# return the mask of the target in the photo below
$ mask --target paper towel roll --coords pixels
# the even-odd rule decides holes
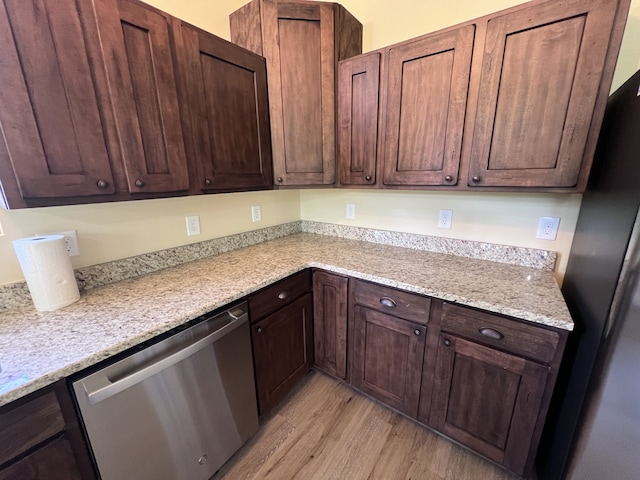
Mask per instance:
[[[80,297],[70,258],[66,249],[66,244],[62,235],[45,235],[15,240],[13,244],[36,309],[40,311],[51,311],[61,308],[77,301]]]

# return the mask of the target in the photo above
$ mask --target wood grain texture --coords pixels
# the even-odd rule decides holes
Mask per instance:
[[[63,436],[61,436],[39,449],[4,469],[0,469],[0,480],[30,480],[49,479],[79,480],[83,479],[75,462],[69,441]]]
[[[231,479],[259,480],[268,479],[324,480],[329,479],[354,480],[407,480],[411,479],[432,480],[516,480],[516,476],[505,471],[484,459],[379,404],[321,373],[313,372],[306,376],[292,394],[263,419],[260,431],[214,476],[214,480]]]
[[[343,380],[346,379],[347,361],[347,328],[348,278],[322,271],[313,271],[314,319],[314,364],[319,368]]]
[[[381,285],[360,280],[354,279],[352,283],[353,287],[352,300],[354,304],[362,305],[407,320],[426,325],[429,321],[429,316],[431,301],[429,297],[408,292]]]
[[[271,139],[269,126],[266,69],[263,59],[233,44],[183,22],[174,21],[174,29],[183,65],[181,70],[185,87],[187,108],[183,118],[187,139],[187,150],[190,154],[192,167],[199,174],[193,179],[196,191],[224,191],[269,188],[272,184]]]
[[[608,50],[609,41],[617,11],[607,0],[564,0],[541,4],[489,19],[483,57],[470,172],[468,185],[573,187],[577,185]],[[472,177],[479,177],[480,181],[473,181]]]
[[[230,14],[229,18],[230,24],[230,33],[232,42],[257,54],[263,57],[263,47],[261,17],[261,0],[253,0]]]
[[[446,33],[423,37],[419,40],[397,47],[391,47],[384,52],[388,57],[388,78],[386,102],[382,109],[387,117],[385,130],[386,144],[384,154],[384,185],[452,185],[457,181],[464,127],[472,50],[475,28],[472,24]]]
[[[367,54],[343,61],[339,64],[338,87],[338,157],[339,185],[375,185],[377,181],[376,172],[378,153],[377,147],[378,141],[380,62],[380,53]]]
[[[273,313],[251,326],[251,332],[253,347],[259,414],[264,414],[286,395],[310,369],[313,361],[312,298],[311,294],[306,294],[297,300]]]
[[[255,322],[283,307],[289,304],[294,300],[311,290],[312,286],[312,278],[310,269],[306,269],[302,271],[270,285],[251,295],[249,299],[249,311],[251,322]]]

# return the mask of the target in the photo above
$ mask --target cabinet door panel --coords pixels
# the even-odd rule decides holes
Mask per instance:
[[[523,474],[549,371],[547,367],[525,359],[491,349],[441,332],[438,350],[430,423],[438,430],[519,474]]]
[[[457,181],[466,108],[472,49],[476,26],[470,25],[447,33],[441,34],[388,50],[388,90],[386,104],[387,119],[385,140],[384,185],[453,185]]]
[[[374,53],[343,61],[339,66],[338,107],[338,149],[339,183],[343,185],[374,185],[376,181],[376,170],[378,134],[380,65],[380,53]]]
[[[192,134],[191,142],[199,172],[197,190],[226,190],[256,188],[267,188],[272,185],[271,146],[268,111],[266,70],[264,60],[212,35],[179,22],[174,22],[182,37],[187,89],[187,96],[191,117],[188,121]]]
[[[314,349],[315,363],[318,367],[339,378],[346,379],[347,359],[347,296],[348,278],[324,272],[316,271],[313,276],[314,316]]]
[[[412,417],[416,417],[417,413],[426,333],[426,327],[356,305],[354,312],[354,347],[352,364],[353,368],[351,380],[354,386]]]
[[[96,91],[95,76],[102,74],[93,68],[88,46],[82,34],[95,35],[95,21],[88,17],[84,17],[75,0],[38,0],[26,2],[17,0],[4,0],[0,10],[0,54],[2,58],[0,100],[0,125],[22,197],[33,198],[81,196],[114,193],[113,178]]]
[[[35,451],[19,461],[4,469],[0,470],[0,480],[28,480],[51,479],[80,480],[83,478],[78,468],[69,442],[65,436],[62,436]]]
[[[260,414],[264,414],[284,396],[311,367],[313,355],[312,320],[312,299],[310,293],[306,295],[251,326],[259,408]]]
[[[169,15],[148,8],[142,3],[134,3],[127,0],[93,0],[100,20],[102,40],[118,134],[122,149],[127,183],[130,191],[134,193],[179,191],[188,189],[189,181],[180,118],[176,78],[173,61],[174,49]]]
[[[610,34],[616,11],[607,0],[568,0],[538,5],[489,20],[481,74],[469,181],[469,185],[573,187],[577,184],[608,47]]]

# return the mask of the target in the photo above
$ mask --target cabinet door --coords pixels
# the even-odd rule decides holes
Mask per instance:
[[[468,184],[482,186],[571,187],[576,185],[584,159],[585,150],[608,49],[611,30],[616,12],[616,2],[605,0],[566,0],[540,4],[489,20],[479,85],[479,95]]]
[[[321,369],[341,379],[346,379],[347,359],[347,316],[348,278],[316,270],[313,275],[313,286],[314,308],[313,313],[314,335],[314,351],[315,365]]]
[[[92,0],[100,23],[100,36],[108,77],[111,98],[129,191],[133,193],[170,192],[189,189],[189,181],[181,125],[176,78],[173,60],[175,52],[170,16],[141,2],[129,0]]]
[[[181,47],[181,65],[186,83],[186,101],[190,115],[186,119],[191,135],[187,140],[199,174],[197,180],[196,189],[200,191],[268,188],[273,185],[266,71],[264,59],[222,39],[178,21],[174,21],[175,27]]]
[[[379,106],[380,53],[374,53],[345,60],[339,64],[338,97],[338,157],[339,185],[375,185],[377,157]]]
[[[409,186],[432,185],[453,185],[457,183],[468,91],[471,59],[476,26],[470,25],[445,33],[436,35],[397,47],[391,47],[386,52],[388,59],[388,82],[385,108],[386,116],[384,159],[384,184]]]
[[[421,377],[427,327],[357,305],[354,309],[353,330],[354,335],[351,380],[353,385],[390,406],[415,418],[417,415]]]
[[[306,374],[311,368],[313,355],[312,320],[312,299],[311,294],[307,294],[294,302],[252,325],[252,336],[259,410],[261,415],[265,413],[290,391],[300,378]]]
[[[51,442],[29,454],[24,458],[8,467],[0,470],[0,480],[36,480],[49,478],[50,479],[79,480],[83,478],[78,468],[69,442],[65,436],[61,436]]]
[[[498,351],[442,332],[439,338],[430,422],[433,427],[452,438],[519,474],[523,474],[549,371],[549,367],[509,354]]]
[[[0,10],[0,57],[2,61],[0,72],[0,124],[11,167],[2,169],[7,175],[13,169],[22,198],[71,197],[114,193],[114,184],[105,132],[96,90],[98,82],[105,82],[104,72],[91,56],[91,42],[97,43],[96,20],[86,14],[84,3],[76,0],[3,0]]]

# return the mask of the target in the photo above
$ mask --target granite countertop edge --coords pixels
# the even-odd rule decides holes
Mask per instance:
[[[21,308],[0,314],[0,407],[66,377],[70,376],[211,311],[221,308],[305,268],[317,268],[484,310],[559,329],[573,330],[573,323],[552,273],[480,260],[453,258],[449,255],[417,251],[400,247],[375,245],[365,242],[301,233],[225,253],[91,290],[84,294],[79,302],[54,312],[36,312],[34,308]],[[486,271],[489,277],[512,286],[507,299],[493,298],[477,273]],[[530,296],[532,278],[535,285],[533,294],[551,296],[549,312],[520,306],[517,298]],[[225,275],[235,269],[243,270],[244,278],[231,285],[223,284]],[[134,305],[136,295],[158,295],[146,305]],[[379,260],[384,256],[392,256],[400,266],[396,271],[393,263]],[[60,348],[65,344],[68,348],[60,356],[55,343]],[[34,349],[42,354],[41,358],[32,358]],[[452,282],[437,289],[430,283],[437,284]],[[171,312],[157,312],[162,309],[176,308]],[[461,285],[468,276],[470,285]],[[510,277],[518,279],[511,285]]]

